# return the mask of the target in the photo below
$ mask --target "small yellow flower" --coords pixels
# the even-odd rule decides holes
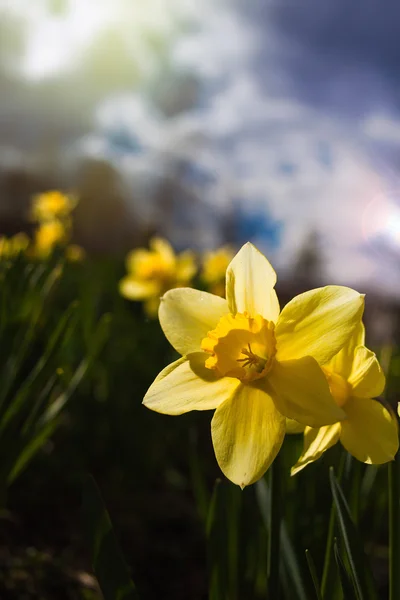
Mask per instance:
[[[13,258],[19,254],[27,249],[29,245],[29,239],[26,234],[21,232],[15,235],[10,238],[4,236],[0,238],[0,258],[9,259]]]
[[[225,475],[242,488],[258,480],[272,463],[282,444],[286,429],[285,416],[315,427],[333,424],[346,416],[343,410],[335,404],[320,364],[327,363],[347,342],[361,319],[364,305],[363,296],[347,287],[327,286],[296,296],[281,312],[275,291],[276,275],[268,260],[249,242],[235,256],[228,267],[226,275],[226,300],[206,292],[184,288],[169,291],[162,297],[159,312],[160,323],[168,340],[183,357],[162,370],[148,391],[143,402],[148,408],[161,413],[177,415],[193,410],[216,409],[211,424],[212,439],[217,460]]]
[[[53,251],[55,247],[66,243],[68,239],[68,232],[63,223],[58,220],[44,222],[39,226],[35,232],[34,243],[34,255],[43,258],[47,257]]]
[[[201,278],[208,288],[210,292],[223,297],[225,292],[225,274],[229,264],[233,258],[234,254],[233,250],[229,246],[225,246],[213,251],[204,252]]]
[[[168,242],[160,238],[154,238],[149,242],[150,250],[141,248],[134,250],[127,255],[126,265],[128,273],[120,282],[120,293],[125,297],[131,300],[144,301],[147,314],[153,318],[157,315],[160,298],[164,292],[172,288],[190,285],[191,280],[196,272],[196,267],[193,254],[189,251],[176,255]]]
[[[397,421],[387,408],[373,398],[382,394],[385,384],[385,377],[374,353],[364,347],[365,335],[363,326],[361,322],[345,347],[329,362],[323,367],[333,398],[346,414],[346,419],[333,425],[319,428],[306,427],[304,431],[304,445],[303,452],[298,461],[291,471],[292,476],[317,459],[329,448],[340,441],[347,451],[360,461],[370,464],[382,464],[393,459],[399,446]]]
[[[66,259],[70,262],[79,262],[83,261],[86,255],[86,253],[84,249],[80,246],[76,244],[71,244],[66,247],[65,252]]]
[[[32,203],[31,216],[34,221],[41,222],[52,221],[56,219],[67,219],[74,208],[76,207],[77,199],[69,195],[64,194],[57,190],[53,190],[34,196]]]

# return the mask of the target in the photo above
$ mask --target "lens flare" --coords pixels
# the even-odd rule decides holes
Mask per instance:
[[[367,206],[364,212],[362,226],[364,240],[370,245],[374,246],[378,251],[384,248],[395,250],[400,250],[400,192],[396,194],[383,194],[373,199]]]

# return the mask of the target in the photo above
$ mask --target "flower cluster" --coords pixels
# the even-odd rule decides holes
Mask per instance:
[[[0,237],[0,259],[5,260],[10,260],[14,258],[20,254],[26,251],[30,243],[29,238],[26,234],[21,232],[11,237],[4,236]]]
[[[33,198],[31,213],[31,219],[39,225],[35,231],[33,247],[32,252],[34,256],[43,259],[47,258],[57,247],[61,247],[65,248],[67,260],[76,261],[82,260],[84,256],[84,250],[75,244],[67,245],[71,237],[72,223],[72,212],[77,204],[77,199],[72,196],[64,194],[56,190],[52,190],[38,195]]]
[[[194,277],[199,274],[198,283],[214,294],[224,297],[225,289],[225,273],[228,266],[233,257],[233,251],[227,246],[211,251],[206,251],[202,258],[200,266],[196,263],[196,257],[192,251],[185,251],[177,255],[168,241],[159,237],[153,237],[149,243],[149,249],[137,248],[129,253],[126,260],[127,275],[120,282],[120,293],[127,299],[137,301],[143,301],[146,314],[152,318],[156,318],[161,296],[170,289],[181,287],[192,287]]]
[[[65,247],[67,259],[74,261],[81,260],[84,255],[83,249],[75,244],[67,246],[71,237],[72,223],[71,214],[77,204],[77,199],[71,196],[64,194],[57,190],[52,190],[38,195],[33,198],[31,212],[31,219],[36,222],[38,226],[35,232],[32,252],[34,256],[42,259],[47,258],[56,247]]]
[[[304,451],[291,472],[295,473],[317,458],[338,440],[357,458],[367,463],[382,463],[392,460],[398,448],[397,420],[385,406],[373,398],[383,393],[385,379],[376,356],[365,347],[363,324],[364,296],[345,286],[328,286],[308,291],[294,298],[281,311],[275,290],[276,274],[267,259],[249,242],[233,258],[226,271],[226,298],[190,288],[171,289],[162,296],[159,308],[160,323],[167,338],[181,357],[162,371],[148,390],[143,402],[148,408],[164,414],[177,415],[193,410],[215,410],[211,425],[212,440],[219,467],[231,481],[243,487],[257,481],[269,467],[279,451],[288,428],[304,429]],[[153,283],[149,272],[175,273],[176,259],[165,249],[152,264],[146,251],[138,255],[132,269],[132,297],[150,290]],[[128,278],[124,284],[126,293],[129,283]]]

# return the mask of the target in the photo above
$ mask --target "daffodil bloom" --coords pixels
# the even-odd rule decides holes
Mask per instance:
[[[204,253],[202,267],[201,278],[206,285],[210,292],[216,295],[224,296],[225,292],[225,274],[228,266],[234,255],[232,248],[225,246],[213,251],[208,251]]]
[[[0,258],[7,259],[11,259],[15,257],[19,254],[27,249],[29,245],[29,239],[26,234],[21,232],[9,238],[4,236],[0,238]]]
[[[35,233],[33,254],[41,258],[46,258],[53,251],[56,246],[64,244],[68,239],[68,231],[62,222],[58,220],[43,222],[37,229]]]
[[[393,460],[399,445],[397,420],[386,407],[373,398],[382,394],[385,384],[385,377],[374,353],[364,346],[365,336],[363,324],[360,323],[353,335],[342,350],[323,367],[333,398],[346,414],[346,419],[332,425],[319,428],[306,427],[304,431],[304,450],[291,472],[294,475],[312,462],[316,460],[329,448],[340,441],[347,451],[360,461],[369,464],[380,464]]]
[[[259,479],[267,469],[280,449],[285,433],[285,416],[314,427],[332,424],[345,417],[345,412],[333,401],[326,378],[318,363],[326,363],[344,346],[361,319],[364,303],[363,296],[346,287],[330,286],[309,291],[294,298],[281,312],[275,290],[276,274],[267,259],[249,242],[234,257],[226,272],[226,299],[193,289],[171,290],[162,297],[159,312],[160,322],[166,336],[182,357],[161,371],[142,401],[148,408],[161,413],[177,415],[193,410],[216,409],[211,424],[212,438],[216,457],[221,469],[229,479],[243,488]]]
[[[31,216],[34,221],[41,222],[52,221],[56,219],[67,219],[77,203],[77,199],[70,195],[63,194],[61,191],[53,190],[34,196],[32,203]]]
[[[152,317],[156,317],[161,295],[169,289],[189,285],[196,271],[196,264],[192,253],[188,251],[176,255],[170,244],[166,240],[156,237],[149,241],[150,250],[142,248],[134,250],[127,255],[126,265],[128,273],[120,282],[120,293],[125,297],[131,300],[144,301],[147,314]]]

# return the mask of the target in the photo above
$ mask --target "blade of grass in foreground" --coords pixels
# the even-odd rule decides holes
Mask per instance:
[[[280,526],[281,546],[281,556],[283,563],[285,572],[290,580],[291,588],[294,594],[293,599],[302,600],[308,600],[308,597],[301,569],[300,567],[284,521],[282,521]],[[266,528],[268,535],[269,532],[270,490],[264,477],[256,483],[256,495],[263,522]]]
[[[372,585],[373,578],[363,550],[362,543],[358,535],[350,514],[349,508],[345,499],[341,488],[334,475],[333,469],[331,466],[329,475],[332,494],[337,513],[339,527],[341,535],[348,558],[351,576],[357,595],[358,600],[376,600],[377,597]]]
[[[397,453],[395,460],[388,463],[388,483],[389,505],[389,596],[389,600],[398,600],[400,597],[400,505],[400,453]]]
[[[321,585],[321,593],[324,600],[331,600],[336,599],[339,592],[339,583],[337,574],[337,570],[334,559],[334,541],[336,521],[336,513],[335,504],[333,501],[332,503],[329,520],[328,531],[325,554]],[[341,482],[345,471],[346,453],[342,451],[340,455],[338,467],[338,481]]]
[[[313,583],[315,591],[316,596],[316,600],[322,600],[320,585],[317,574],[314,561],[308,549],[307,549],[305,553],[306,553],[306,557],[310,573]]]
[[[223,483],[217,478],[209,506],[206,527],[206,532],[208,548],[209,590],[208,600],[224,600],[226,597],[226,591],[228,588],[227,576],[226,551],[226,532],[224,514],[224,495]]]
[[[339,575],[343,596],[347,600],[358,600],[353,586],[340,554],[339,549],[337,544],[337,540],[335,537],[334,544],[334,554]]]
[[[82,515],[87,537],[90,547],[93,569],[105,600],[140,600],[136,589],[130,577],[129,572],[116,538],[109,515],[105,507],[97,485],[91,476],[86,476],[83,485]]]

